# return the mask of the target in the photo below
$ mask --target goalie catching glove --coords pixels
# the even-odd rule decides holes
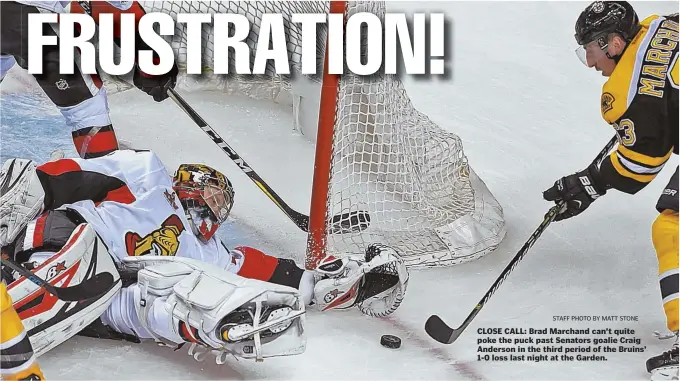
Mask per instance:
[[[44,209],[45,193],[37,175],[35,163],[31,160],[19,159],[12,159],[5,161],[0,172],[0,246],[5,246],[11,243],[25,226]]]
[[[318,309],[322,311],[334,309],[347,309],[357,306],[362,313],[375,317],[382,317],[393,313],[400,305],[405,295],[409,277],[408,271],[402,259],[392,248],[377,244],[372,244],[367,248],[364,256],[358,255],[352,255],[341,258],[330,256],[324,258],[315,271],[318,279],[314,287],[314,302]]]

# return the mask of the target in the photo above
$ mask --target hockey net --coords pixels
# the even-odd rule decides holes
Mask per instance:
[[[282,76],[276,74],[272,63],[268,64],[265,75],[252,76],[244,75],[213,76],[208,82],[210,87],[224,91],[237,92],[256,98],[280,98],[282,94],[288,95],[297,127],[318,141],[312,200],[309,243],[305,261],[310,269],[325,255],[362,254],[370,243],[383,243],[396,249],[410,267],[445,266],[473,260],[495,249],[505,235],[505,229],[502,208],[484,183],[469,166],[460,137],[438,126],[413,106],[398,75],[357,76],[347,71],[338,79],[330,102],[320,105],[321,84],[335,83],[322,74],[326,40],[326,31],[320,30],[317,37],[318,76]],[[281,2],[165,1],[161,2],[142,2],[147,12],[165,12],[175,17],[178,13],[238,13],[247,16],[252,26],[247,42],[251,48],[253,62],[262,13],[282,13],[285,21],[290,21],[293,13],[327,13],[332,9],[329,2]],[[332,216],[351,212],[367,212],[370,217],[368,228],[350,233],[331,234],[330,226]],[[285,22],[291,71],[301,72],[301,31],[298,24]],[[386,11],[384,2],[333,2],[333,7],[348,15],[358,12],[370,12],[382,17]],[[183,24],[178,24],[172,42],[180,67],[186,63],[186,34]],[[210,24],[203,27],[203,63],[208,73],[213,59],[213,38]],[[344,224],[351,227],[362,222],[348,219]],[[323,126],[318,120],[330,120]]]

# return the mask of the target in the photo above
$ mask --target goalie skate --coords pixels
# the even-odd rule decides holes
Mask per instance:
[[[220,333],[223,339],[228,343],[232,343],[254,339],[254,334],[259,334],[260,338],[269,338],[283,332],[291,326],[294,319],[305,313],[305,311],[293,311],[293,309],[287,306],[276,306],[274,307],[265,307],[260,319],[258,325],[253,324],[257,311],[250,308],[239,309],[229,314],[223,321],[224,325],[220,328]]]

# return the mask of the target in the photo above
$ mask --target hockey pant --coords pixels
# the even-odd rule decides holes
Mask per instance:
[[[12,301],[7,291],[5,283],[0,282],[0,366],[0,374],[2,379],[7,381],[20,380],[44,380],[44,377],[38,365],[30,342],[21,320],[12,305]]]
[[[83,74],[80,69],[80,55],[78,49],[74,52],[75,62],[73,74],[59,74],[60,53],[58,45],[43,46],[42,74],[34,74],[35,79],[44,92],[61,112],[67,124],[72,130],[72,137],[77,151],[81,157],[86,158],[102,156],[119,148],[109,114],[107,95],[99,76],[95,74]],[[9,1],[1,1],[0,6],[0,50],[0,81],[15,62],[24,69],[28,69],[28,14],[42,12],[36,7]],[[58,36],[58,32],[49,24],[43,24],[43,36]]]
[[[51,210],[44,213],[29,224],[17,237],[12,245],[2,250],[19,262],[41,262],[50,257],[48,253],[58,251],[66,242],[73,231],[84,220],[77,212],[70,210]],[[230,251],[234,265],[229,270],[245,278],[260,280],[298,289],[305,303],[309,304],[312,299],[314,287],[313,274],[298,267],[292,260],[273,257],[249,247],[238,247]],[[124,287],[113,297],[110,305],[100,318],[80,333],[85,336],[112,339],[119,339],[136,342],[140,339],[154,339],[153,335],[147,331],[139,321],[134,300],[140,291],[136,283],[136,273],[128,274],[120,273]],[[148,323],[153,327],[168,327],[169,316],[161,314],[153,317]],[[179,344],[186,341],[186,337],[179,336],[174,331],[164,331],[162,336]]]
[[[679,328],[679,308],[678,304],[679,278],[678,272],[679,266],[679,248],[678,241],[679,237],[678,208],[678,168],[675,172],[659,199],[657,207],[660,213],[652,226],[652,239],[657,255],[659,267],[659,279],[663,305],[667,320],[667,326],[669,330],[677,332]]]

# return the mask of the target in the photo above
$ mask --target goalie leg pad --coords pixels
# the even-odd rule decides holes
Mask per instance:
[[[124,266],[139,269],[138,278],[139,295],[137,302],[139,319],[148,331],[156,335],[157,340],[176,342],[178,337],[184,341],[197,343],[219,352],[227,352],[243,358],[261,358],[299,354],[305,351],[304,321],[305,305],[298,291],[290,287],[244,278],[210,264],[183,257],[147,257],[127,257],[123,261]],[[169,326],[158,326],[161,321],[167,321]],[[167,314],[167,319],[162,318],[163,313]],[[167,334],[170,329],[174,334]]]
[[[13,242],[18,234],[23,230],[30,221],[42,211],[45,197],[45,193],[37,175],[35,163],[31,160],[21,159],[10,159],[5,161],[0,171],[0,246],[6,246]]]
[[[64,247],[38,266],[34,271],[37,276],[58,287],[73,286],[98,274],[107,272],[112,274],[114,281],[110,289],[99,298],[73,302],[67,302],[59,299],[28,279],[21,277],[9,285],[8,290],[13,301],[13,305],[23,322],[37,357],[75,335],[83,328],[95,320],[106,310],[115,294],[120,290],[121,284],[119,275],[107,248],[90,225],[81,223],[75,230]]]

